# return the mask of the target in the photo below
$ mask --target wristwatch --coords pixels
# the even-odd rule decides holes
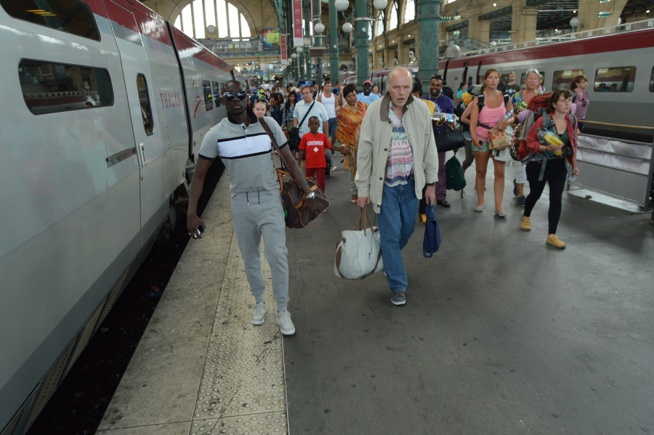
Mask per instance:
[[[434,182],[432,183],[427,183],[426,186],[435,186],[436,183]]]
[[[310,193],[306,194],[305,198],[310,199],[315,198],[316,194],[315,191],[311,191]]]

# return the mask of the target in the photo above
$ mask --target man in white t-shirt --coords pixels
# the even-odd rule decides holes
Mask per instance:
[[[296,128],[301,123],[299,130],[299,134],[300,138],[306,133],[310,131],[308,124],[308,119],[312,116],[316,116],[320,121],[320,127],[318,130],[319,133],[328,133],[328,116],[323,104],[319,102],[314,102],[313,97],[313,89],[309,86],[305,86],[301,88],[302,101],[296,103],[293,115],[293,121]]]
[[[337,127],[337,112],[340,108],[339,99],[336,95],[331,92],[331,83],[327,80],[323,85],[322,93],[318,93],[317,101],[323,104],[328,116],[328,136],[331,144],[335,144],[335,139]],[[331,154],[333,155],[333,150]]]

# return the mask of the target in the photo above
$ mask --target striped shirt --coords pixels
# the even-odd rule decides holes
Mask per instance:
[[[413,172],[413,157],[412,148],[402,122],[397,116],[390,105],[389,108],[389,116],[393,126],[391,140],[391,144],[387,161],[385,185],[391,187],[408,184],[408,180]]]
[[[230,122],[228,118],[224,118],[220,123],[215,126],[205,135],[199,152],[200,158],[214,160],[217,156],[221,159],[229,174],[231,196],[240,193],[266,191],[279,196],[279,184],[273,164],[272,155],[272,141],[258,121],[247,126]],[[272,117],[264,117],[270,127],[280,147],[286,146],[286,138],[282,130]]]

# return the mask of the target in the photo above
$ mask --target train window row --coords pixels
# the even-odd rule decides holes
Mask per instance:
[[[108,106],[112,106],[114,102],[114,95],[109,73],[106,69],[75,65],[57,63],[35,60],[23,59],[20,63],[18,69],[19,79],[25,102],[29,110],[35,115]]]
[[[78,0],[0,0],[0,4],[7,13],[12,17],[39,25],[98,41],[100,41],[100,33],[93,14],[88,5]]]
[[[634,66],[622,66],[620,67],[612,67],[598,68],[595,72],[594,78],[588,78],[594,92],[633,92],[635,83],[636,72],[637,68]],[[573,79],[579,75],[585,75],[584,69],[573,69],[569,70],[554,71],[550,89],[568,89]],[[653,67],[651,75],[649,88],[650,92],[654,92],[654,69]],[[524,88],[525,82],[525,74],[521,74],[521,84]],[[543,83],[547,82],[544,77]]]

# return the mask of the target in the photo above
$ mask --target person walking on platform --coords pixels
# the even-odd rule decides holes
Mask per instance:
[[[514,121],[518,120],[517,116],[523,111],[527,109],[529,102],[536,96],[540,95],[539,79],[540,75],[539,71],[534,68],[529,68],[524,75],[526,88],[513,94],[512,99],[514,117]],[[524,163],[519,161],[514,161],[511,163],[514,167],[514,196],[516,196],[516,206],[525,206],[526,197],[524,194],[524,186],[527,181],[526,171],[526,167]],[[521,131],[516,134],[516,138],[522,131],[522,127],[518,127]]]
[[[343,89],[342,93],[345,103],[338,112],[338,125],[336,138],[342,147],[348,148],[350,152],[344,157],[344,167],[349,171],[351,202],[356,204],[358,195],[354,177],[356,173],[356,158],[361,125],[368,106],[366,103],[357,100],[356,84],[348,84]]]
[[[495,125],[501,131],[514,122],[514,117],[507,118],[506,114],[512,111],[512,104],[509,98],[497,89],[499,82],[499,74],[496,69],[491,68],[486,71],[481,93],[473,100],[470,118],[470,130],[472,141],[472,149],[476,164],[476,181],[477,201],[476,212],[482,212],[484,207],[484,199],[488,161],[491,157],[491,152],[489,148],[488,137],[489,132]],[[494,171],[495,216],[502,219],[507,217],[502,205],[506,162],[493,156]],[[508,152],[508,148],[500,152]]]
[[[279,182],[272,163],[272,142],[250,108],[244,85],[237,81],[229,81],[224,85],[222,99],[228,116],[211,129],[203,140],[191,186],[187,216],[187,230],[194,239],[200,238],[204,223],[197,213],[197,205],[206,175],[214,159],[220,157],[229,174],[232,218],[236,237],[245,266],[246,276],[255,300],[251,323],[258,326],[264,323],[266,311],[264,294],[265,286],[262,273],[259,247],[262,236],[264,240],[264,254],[271,268],[273,294],[277,304],[277,319],[282,335],[294,335],[295,327],[287,308],[289,298],[288,293],[289,281],[284,212],[279,191]],[[280,154],[291,174],[309,198],[309,207],[313,207],[315,194],[310,189],[301,171],[289,151],[283,131],[272,118],[265,118],[280,146]]]
[[[536,203],[540,197],[547,183],[549,187],[548,235],[546,240],[547,244],[559,249],[565,248],[566,244],[558,238],[556,234],[562,207],[562,197],[568,173],[577,176],[580,172],[576,162],[577,134],[576,122],[570,115],[573,92],[564,88],[554,91],[549,101],[545,114],[534,123],[527,136],[527,145],[531,151],[526,170],[530,188],[530,192],[526,199],[525,209],[521,221],[521,229],[525,231],[531,231],[531,224],[530,215]],[[553,135],[556,140],[548,140],[546,135]]]
[[[381,97],[372,93],[372,81],[366,80],[363,84],[363,91],[357,95],[357,100],[365,103],[368,105],[377,100]]]
[[[430,82],[429,100],[434,103],[436,107],[435,111],[441,113],[454,114],[454,105],[452,99],[443,93],[443,81],[441,75],[432,75]],[[450,209],[451,205],[446,199],[446,191],[445,156],[446,152],[438,153],[439,163],[438,181],[436,185],[436,200],[438,205]],[[434,126],[435,134],[445,133],[448,127],[444,124],[439,127]]]
[[[586,117],[589,103],[589,95],[587,91],[588,80],[585,75],[579,75],[571,82],[570,89],[573,93],[573,98],[572,102],[576,104],[576,109],[573,114],[578,119],[578,128],[580,132],[583,131],[584,124],[583,121]]]
[[[392,294],[391,302],[395,305],[405,305],[408,280],[401,253],[413,232],[423,187],[428,184],[425,194],[430,205],[435,203],[435,184],[438,180],[438,158],[429,110],[425,104],[412,96],[412,75],[407,69],[399,67],[389,73],[389,91],[381,98],[370,105],[364,117],[359,140],[355,181],[358,191],[357,203],[362,208],[371,203],[378,216],[382,255],[386,275]]]

